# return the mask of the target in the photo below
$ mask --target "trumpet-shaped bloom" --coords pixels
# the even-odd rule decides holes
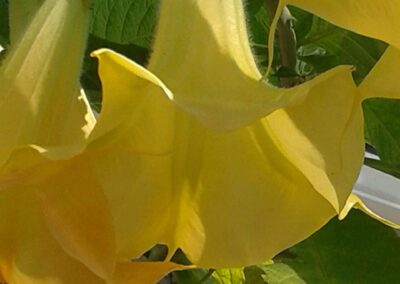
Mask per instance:
[[[138,256],[158,242],[167,244],[171,255],[180,247],[195,264],[212,267],[242,266],[263,261],[307,237],[352,204],[347,201],[363,160],[362,97],[352,81],[350,67],[338,67],[306,83],[291,89],[278,89],[263,83],[249,46],[242,1],[164,0],[161,6],[159,26],[148,70],[111,51],[101,50],[94,53],[100,60],[99,73],[103,84],[104,98],[102,111],[96,123],[79,91],[77,76],[82,40],[75,40],[82,32],[71,32],[76,26],[76,13],[84,14],[83,1],[46,0],[27,29],[28,40],[22,39],[1,68],[0,119],[9,123],[0,126],[0,141],[5,141],[0,150],[2,216],[9,216],[1,222],[0,268],[4,278],[12,283],[82,282],[86,283],[103,281],[121,283],[152,281],[167,271],[182,267],[168,263],[128,263],[129,259]],[[61,56],[60,48],[70,44],[70,57]],[[137,274],[138,268],[150,273]],[[32,232],[33,238],[27,238],[27,230]],[[27,144],[39,145],[26,148]]]
[[[9,283],[155,283],[164,273],[182,266],[167,262],[159,263],[120,262],[116,258],[113,222],[107,200],[87,159],[77,156],[87,144],[87,137],[94,126],[95,120],[80,92],[79,81],[80,65],[84,48],[87,12],[88,8],[84,1],[68,0],[45,0],[29,22],[20,24],[21,29],[15,29],[17,39],[0,69],[0,213],[0,277]]]
[[[202,266],[217,267],[241,266],[262,261],[307,237],[344,208],[363,161],[363,122],[361,108],[362,97],[351,79],[351,67],[338,67],[304,84],[292,89],[277,89],[262,83],[248,44],[242,0],[225,1],[164,1],[161,6],[160,19],[153,53],[147,70],[111,51],[101,50],[94,53],[100,60],[99,73],[103,84],[104,98],[102,112],[89,140],[101,137],[104,144],[92,143],[88,149],[104,151],[96,159],[96,168],[108,200],[113,208],[115,229],[127,233],[118,235],[117,250],[121,257],[135,255],[157,243],[167,244],[171,254],[178,248],[182,248],[192,261]]]

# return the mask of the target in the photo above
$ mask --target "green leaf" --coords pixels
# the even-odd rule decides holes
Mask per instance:
[[[245,275],[243,269],[239,268],[237,269],[222,269],[214,271],[212,275],[212,277],[213,283],[220,284],[232,284],[230,283],[244,284],[245,282]]]
[[[377,40],[368,38],[340,28],[316,16],[311,16],[313,20],[310,20],[310,14],[295,8],[290,7],[291,11],[294,11],[296,19],[295,24],[295,30],[298,37],[298,49],[300,59],[313,67],[315,75],[339,65],[352,65],[356,67],[353,73],[354,78],[357,83],[361,82],[384,52],[387,46],[386,44]]]
[[[361,283],[365,284],[388,283],[398,283],[400,278],[400,239],[394,230],[374,220],[357,210],[353,210],[345,220],[341,221],[335,219],[317,233],[306,240],[290,249],[290,252],[297,256],[294,258],[283,260],[283,263],[289,266],[307,283],[319,283],[342,284]],[[293,275],[289,271],[288,276]]]
[[[263,277],[268,284],[305,284],[304,280],[300,278],[296,271],[291,268],[290,266],[283,263],[275,263],[277,264],[269,265],[265,270],[265,274]]]
[[[133,44],[141,47],[148,48],[150,47],[156,20],[158,1],[156,0],[120,0],[116,1],[110,0],[98,0],[95,1],[92,9],[93,15],[90,25],[90,32],[93,36],[119,44]]]
[[[203,269],[191,269],[193,270],[189,270],[177,271],[172,273],[173,277],[173,283],[180,284],[213,284],[215,283],[211,277],[211,274],[214,272]]]
[[[376,149],[382,162],[394,168],[400,168],[400,125],[399,121],[400,115],[400,100],[375,98],[366,100],[363,104],[366,126],[365,132],[367,141]]]

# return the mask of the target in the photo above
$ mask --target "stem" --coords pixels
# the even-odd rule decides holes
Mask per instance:
[[[294,71],[292,72],[295,73],[297,68],[297,49],[296,36],[292,26],[292,16],[289,10],[286,6],[282,12],[277,25],[277,35],[279,48],[280,60],[281,66],[288,70]],[[291,87],[297,84],[298,80],[297,76],[293,77],[282,77],[278,80],[280,80],[281,87]],[[268,8],[272,11],[276,11],[278,6],[279,0],[266,0],[266,4]]]

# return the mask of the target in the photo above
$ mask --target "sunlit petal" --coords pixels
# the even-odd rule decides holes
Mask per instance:
[[[361,110],[361,97],[352,79],[350,72],[340,72],[332,79],[322,83],[314,88],[309,95],[301,104],[276,111],[265,119],[271,124],[272,131],[276,137],[281,149],[286,155],[308,179],[317,191],[329,201],[338,213],[341,211],[352,189],[363,162],[364,152],[363,121]]]
[[[400,99],[400,88],[399,79],[400,73],[399,69],[400,63],[400,50],[396,48],[392,47],[388,47],[388,48],[380,59],[360,85],[360,90],[364,98],[378,97]]]

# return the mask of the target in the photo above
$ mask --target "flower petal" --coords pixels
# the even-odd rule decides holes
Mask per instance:
[[[98,173],[112,209],[117,234],[126,233],[125,237],[117,239],[118,251],[122,258],[140,254],[155,243],[166,243],[169,247],[171,255],[178,248],[182,248],[192,261],[202,266],[219,267],[236,267],[261,262],[308,236],[323,225],[334,215],[334,211],[328,201],[318,194],[304,176],[284,157],[271,137],[268,129],[265,125],[258,123],[250,127],[232,132],[215,132],[205,129],[195,121],[182,114],[177,125],[180,129],[176,135],[172,154],[163,156],[144,155],[116,149],[97,158]]]
[[[96,274],[103,279],[110,279],[114,270],[116,258],[115,253],[115,244],[112,220],[109,210],[108,203],[91,169],[90,163],[84,157],[75,159],[68,164],[61,173],[49,178],[41,184],[37,184],[37,193],[40,198],[43,212],[50,230],[55,237],[66,252],[83,263]]]
[[[81,61],[85,43],[85,30],[87,10],[81,1],[51,0],[46,0],[40,8],[21,39],[17,45],[13,46],[1,67],[0,72],[0,138],[2,145],[0,149],[0,166],[6,161],[14,147],[29,144],[37,144],[43,147],[48,146],[62,146],[79,145],[84,146],[86,136],[93,126],[94,122],[87,105],[80,95],[79,76]]]
[[[131,141],[130,145],[124,145],[135,151],[153,153],[166,152],[164,140],[157,141],[153,136],[149,136],[147,129],[151,129],[157,126],[159,130],[159,136],[164,139],[168,136],[173,135],[168,126],[169,120],[173,110],[170,104],[166,105],[167,97],[171,98],[174,96],[167,87],[154,75],[139,65],[116,53],[110,50],[102,49],[91,53],[99,59],[99,73],[102,79],[103,85],[103,98],[102,109],[97,124],[89,138],[89,143],[95,144],[88,147],[94,147],[100,138],[103,147],[114,144],[129,132],[136,134]],[[138,125],[131,132],[129,129],[130,125]],[[147,106],[152,105],[151,111]]]
[[[300,104],[277,111],[266,118],[270,124],[276,138],[287,158],[303,173],[318,192],[329,201],[338,213],[342,210],[357,178],[363,162],[364,152],[363,121],[361,109],[361,98],[352,79],[351,73],[345,69],[334,77],[314,87],[307,98]]]
[[[313,0],[283,0],[284,3],[296,6],[319,16],[336,25],[363,35],[381,40],[400,48],[400,39],[398,35],[400,34],[400,22],[397,20],[400,13],[400,2],[392,0],[387,1],[365,0],[352,1],[346,0],[321,0],[317,1]]]
[[[78,157],[74,159],[65,161],[49,161],[34,149],[30,148],[24,148],[14,152],[9,161],[2,170],[0,176],[0,185],[4,192],[26,192],[35,191],[38,197],[34,199],[40,202],[43,217],[47,224],[48,229],[66,253],[77,259],[103,279],[111,279],[115,264],[115,244],[113,227],[107,201],[91,170],[90,159],[86,157]]]
[[[389,98],[400,99],[399,69],[400,63],[400,50],[396,48],[392,47],[388,47],[388,48],[380,59],[367,76],[363,81],[359,87],[362,94],[365,99],[373,97],[380,97]]]
[[[23,284],[27,283],[34,284],[82,283],[95,284],[104,283],[84,266],[74,259],[66,254],[48,230],[47,225],[43,217],[39,203],[34,193],[30,191],[9,191],[0,193],[0,233],[0,271],[7,283]]]
[[[400,230],[400,224],[395,224],[395,223],[384,218],[375,213],[366,206],[357,195],[353,194],[351,194],[348,199],[346,205],[343,209],[339,216],[340,220],[344,219],[348,214],[352,208],[360,209],[361,210],[368,215],[386,225],[398,230]]]

